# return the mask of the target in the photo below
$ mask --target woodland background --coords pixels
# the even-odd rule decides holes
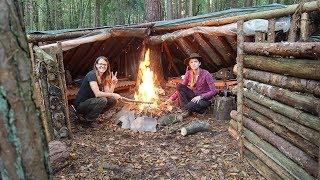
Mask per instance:
[[[26,28],[27,31],[37,31],[50,30],[67,29],[86,28],[106,26],[125,25],[130,25],[153,21],[176,19],[204,14],[234,8],[258,6],[266,5],[276,3],[288,5],[302,2],[306,2],[306,0],[20,0]]]

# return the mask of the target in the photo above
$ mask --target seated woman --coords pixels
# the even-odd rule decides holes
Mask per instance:
[[[183,114],[184,117],[190,116],[194,112],[200,113],[204,113],[206,108],[210,105],[210,100],[214,95],[218,93],[214,85],[214,80],[211,74],[206,70],[200,68],[201,62],[202,59],[200,55],[196,53],[192,53],[186,60],[185,58],[185,62],[188,66],[187,71],[184,76],[182,83],[177,85],[177,91],[165,102],[166,104],[171,103],[175,100],[179,98],[179,104],[188,111]],[[188,70],[189,68],[192,70]]]
[[[96,59],[93,68],[94,69],[87,73],[87,74],[84,78],[78,93],[76,97],[74,105],[80,115],[84,117],[84,121],[90,123],[94,122],[98,118],[99,114],[103,113],[115,105],[117,100],[122,97],[118,94],[113,92],[116,84],[118,80],[117,77],[117,73],[113,74],[110,69],[110,63],[106,57],[101,56]]]

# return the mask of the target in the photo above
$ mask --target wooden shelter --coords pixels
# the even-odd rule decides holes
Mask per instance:
[[[61,128],[68,127],[67,84],[73,83],[67,79],[67,83],[65,77],[72,76],[71,80],[76,80],[87,73],[92,67],[93,63],[98,56],[104,56],[109,57],[113,71],[118,71],[120,78],[119,88],[134,86],[140,61],[143,57],[146,47],[151,49],[151,63],[159,84],[163,84],[168,77],[182,75],[185,71],[184,59],[193,52],[199,53],[204,59],[202,65],[212,73],[236,64],[237,84],[237,110],[231,113],[233,120],[229,129],[230,133],[239,140],[241,156],[247,158],[252,165],[267,179],[313,179],[319,177],[320,172],[319,155],[320,124],[319,113],[320,105],[319,101],[320,93],[320,62],[318,58],[320,46],[318,42],[307,42],[309,36],[308,25],[308,13],[319,12],[320,6],[320,0],[288,6],[276,5],[223,11],[200,16],[169,21],[154,22],[131,26],[115,27],[107,27],[78,30],[67,30],[53,33],[47,32],[35,32],[28,35],[28,40],[35,53],[33,64],[36,74],[35,82],[38,96],[45,100],[38,99],[38,107],[42,110],[45,127],[50,125],[55,130],[47,132],[47,138],[61,134]],[[244,24],[253,19],[264,19],[269,22],[266,30],[255,30],[253,34],[244,34]],[[277,20],[282,17],[291,17],[289,32],[277,29]],[[52,89],[56,89],[56,93],[52,93]],[[59,104],[62,108],[54,108]],[[61,125],[53,123],[58,121]],[[49,111],[47,107],[52,107]]]

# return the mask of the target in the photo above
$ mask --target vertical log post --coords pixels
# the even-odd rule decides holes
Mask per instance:
[[[273,19],[269,19],[268,28],[267,42],[270,43],[276,42],[275,41],[275,23],[276,21],[274,17]]]
[[[159,45],[150,45],[150,62],[151,68],[154,73],[156,76],[156,81],[157,85],[164,86],[165,82],[163,71],[162,60],[161,56],[162,56],[161,48],[161,44]]]
[[[296,40],[298,26],[299,20],[298,22],[299,18],[299,14],[298,13],[294,13],[292,16],[291,24],[288,37],[288,42],[295,42]]]
[[[300,31],[301,29],[300,33],[300,37],[302,41],[306,41],[308,37],[308,13],[303,13],[301,16],[301,22]]]
[[[319,149],[318,153],[319,151],[318,158],[318,177],[316,178],[320,179],[320,147],[319,145]],[[318,104],[317,107],[318,116],[320,119],[320,104]],[[317,140],[320,141],[320,139]],[[320,134],[320,131],[319,132]],[[320,145],[320,142],[319,143]]]
[[[255,42],[264,42],[265,40],[265,33],[258,31],[256,31],[255,34]]]
[[[70,122],[70,118],[68,104],[68,100],[66,91],[67,91],[66,83],[65,78],[65,71],[63,61],[63,52],[60,40],[57,44],[57,60],[59,65],[60,77],[61,88],[63,88],[62,90],[62,94],[65,113],[66,119],[66,124],[69,131],[69,136],[72,140],[73,139],[73,135]]]
[[[240,156],[241,160],[243,157],[243,137],[242,133],[243,123],[243,67],[244,53],[243,49],[244,45],[244,38],[243,25],[244,21],[242,20],[241,20],[237,22],[237,59],[236,57],[237,65],[237,81],[238,85],[237,98],[237,110],[238,114],[237,118],[238,124],[238,132],[239,136]]]

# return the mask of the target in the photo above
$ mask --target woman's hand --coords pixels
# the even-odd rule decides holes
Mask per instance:
[[[113,97],[117,100],[121,99],[122,97],[122,96],[116,93],[113,93]]]
[[[191,101],[195,103],[199,103],[199,102],[202,98],[200,95],[195,97],[191,100]]]
[[[117,84],[118,80],[117,77],[117,70],[113,75],[113,72],[111,72],[111,76],[112,84]]]

